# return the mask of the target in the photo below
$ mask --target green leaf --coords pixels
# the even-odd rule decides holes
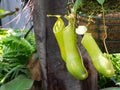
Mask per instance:
[[[120,90],[120,88],[118,87],[109,87],[111,88],[106,88],[100,90]]]
[[[82,0],[76,0],[74,6],[73,6],[75,14],[77,10],[80,6],[81,4],[82,6]]]
[[[18,68],[23,68],[25,66],[23,65],[17,65],[17,66],[13,68],[5,75],[4,76],[0,81],[0,83],[1,85],[12,72],[16,72],[14,71],[20,69]]]
[[[22,64],[26,64],[28,62],[29,58],[31,55],[35,50],[35,48],[25,39],[21,37],[11,35],[9,36],[8,36],[4,38],[0,41],[2,41],[1,47],[2,45],[2,57],[5,61],[6,60],[14,62],[18,62]]]
[[[97,0],[99,4],[104,5],[102,4],[106,1],[104,0]]]
[[[15,12],[8,11],[1,9],[0,10],[0,18],[3,18],[9,15],[13,15]]]
[[[27,90],[31,88],[33,84],[33,80],[31,79],[29,79],[23,75],[21,75],[19,76],[13,80],[5,84],[0,87],[0,90]]]

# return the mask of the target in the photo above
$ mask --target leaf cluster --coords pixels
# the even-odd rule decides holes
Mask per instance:
[[[7,35],[1,39],[0,45],[2,53],[0,55],[0,84],[6,83],[7,82],[13,79],[17,76],[21,74],[28,75],[29,73],[29,69],[28,71],[27,65],[29,61],[29,59],[35,50],[35,45],[34,47],[35,43],[34,36],[31,36],[33,35],[32,32],[30,37],[29,35],[27,38],[23,38],[24,34],[24,33],[18,30],[14,31],[10,34]],[[31,37],[31,40],[30,38]]]

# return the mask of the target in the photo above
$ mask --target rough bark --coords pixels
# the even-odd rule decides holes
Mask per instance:
[[[81,90],[98,90],[98,86],[97,83],[98,85],[97,80],[97,73],[94,67],[93,66],[93,65],[89,57],[88,56],[84,56],[83,60],[84,60],[85,65],[88,71],[89,75],[87,79],[82,81],[81,81],[80,85],[81,83]]]
[[[45,0],[33,0],[34,7],[33,16],[34,29],[36,41],[37,47],[37,52],[39,57],[42,73],[43,88],[43,90],[47,90],[47,78],[46,63],[46,7],[45,9],[46,5],[45,2],[48,2]]]

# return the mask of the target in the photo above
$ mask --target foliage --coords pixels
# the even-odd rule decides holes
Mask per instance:
[[[35,46],[32,46],[36,44],[35,43],[35,41],[33,42],[34,38],[33,36],[32,36],[30,41],[30,37],[29,40],[28,40],[24,38],[23,39],[24,33],[22,32],[19,31],[21,30],[15,30],[17,31],[13,31],[8,33],[3,37],[1,39],[0,45],[2,52],[0,55],[0,84],[3,84],[13,79],[17,76],[21,74],[23,74],[27,76],[30,74],[29,70],[27,69],[27,65],[29,61],[29,59],[35,50]],[[30,44],[32,43],[34,44],[32,45]],[[30,34],[32,35],[34,34]]]
[[[102,4],[103,4],[105,11],[104,10],[105,14],[111,13],[118,12],[120,11],[120,1],[118,0],[105,0],[105,3],[104,0],[83,0],[82,7],[79,8],[78,12],[85,14],[90,15],[93,13],[95,14],[93,15],[97,15],[101,13],[102,13],[101,3]]]
[[[119,85],[120,87],[120,54],[111,54],[111,56],[110,56],[112,60],[115,70],[115,74],[112,79],[116,84],[117,85]]]
[[[110,54],[110,58],[112,61],[115,71],[115,73],[113,77],[111,78],[107,78],[100,74],[99,73],[99,78],[98,83],[101,88],[108,87],[112,86],[110,85],[115,86],[120,86],[120,54]]]
[[[29,71],[27,66],[32,55],[36,48],[35,45],[35,40],[33,32],[26,36],[28,37],[24,38],[24,34],[25,35],[27,30],[22,31],[18,30],[6,29],[0,28],[0,87],[1,85],[0,90],[26,90],[30,89],[33,84],[33,80],[28,78],[29,76],[30,78],[30,71]],[[6,18],[4,17],[15,14],[19,9],[17,8],[16,7],[16,11],[8,11],[1,9],[0,10],[0,19],[2,18]]]
[[[28,36],[27,34],[26,40],[30,43],[34,50],[36,50],[36,46],[34,33],[32,32],[30,32]]]
[[[33,80],[26,77],[27,76],[21,75],[17,77],[13,80],[7,83],[0,87],[0,90],[26,90],[30,89],[33,84]]]
[[[116,87],[111,87],[102,89],[100,90],[120,90],[120,88]]]
[[[7,37],[2,40],[2,50],[3,54],[2,52],[2,59],[5,61],[7,61],[11,63],[18,61],[17,62],[22,64],[26,64],[28,59],[32,53],[33,52],[33,48],[27,40],[23,38],[11,36]]]
[[[102,4],[106,1],[104,0],[97,0],[99,4],[104,5]]]
[[[74,6],[73,5],[74,10],[75,14],[76,12],[81,5],[83,0],[76,0]]]

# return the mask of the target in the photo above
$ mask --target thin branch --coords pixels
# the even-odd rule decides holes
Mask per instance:
[[[17,19],[16,24],[20,21],[22,14],[26,12],[28,10],[26,9],[30,9],[28,8],[33,6],[31,5],[33,5],[31,0],[29,0],[27,4],[25,6],[19,13],[18,15],[8,22],[6,24],[2,25],[3,26],[1,27],[6,26],[15,21],[15,19],[16,21]],[[29,4],[30,4],[30,5],[29,6]],[[33,11],[33,10],[32,9],[32,11]]]
[[[24,36],[25,39],[33,28],[33,24],[28,31]]]

